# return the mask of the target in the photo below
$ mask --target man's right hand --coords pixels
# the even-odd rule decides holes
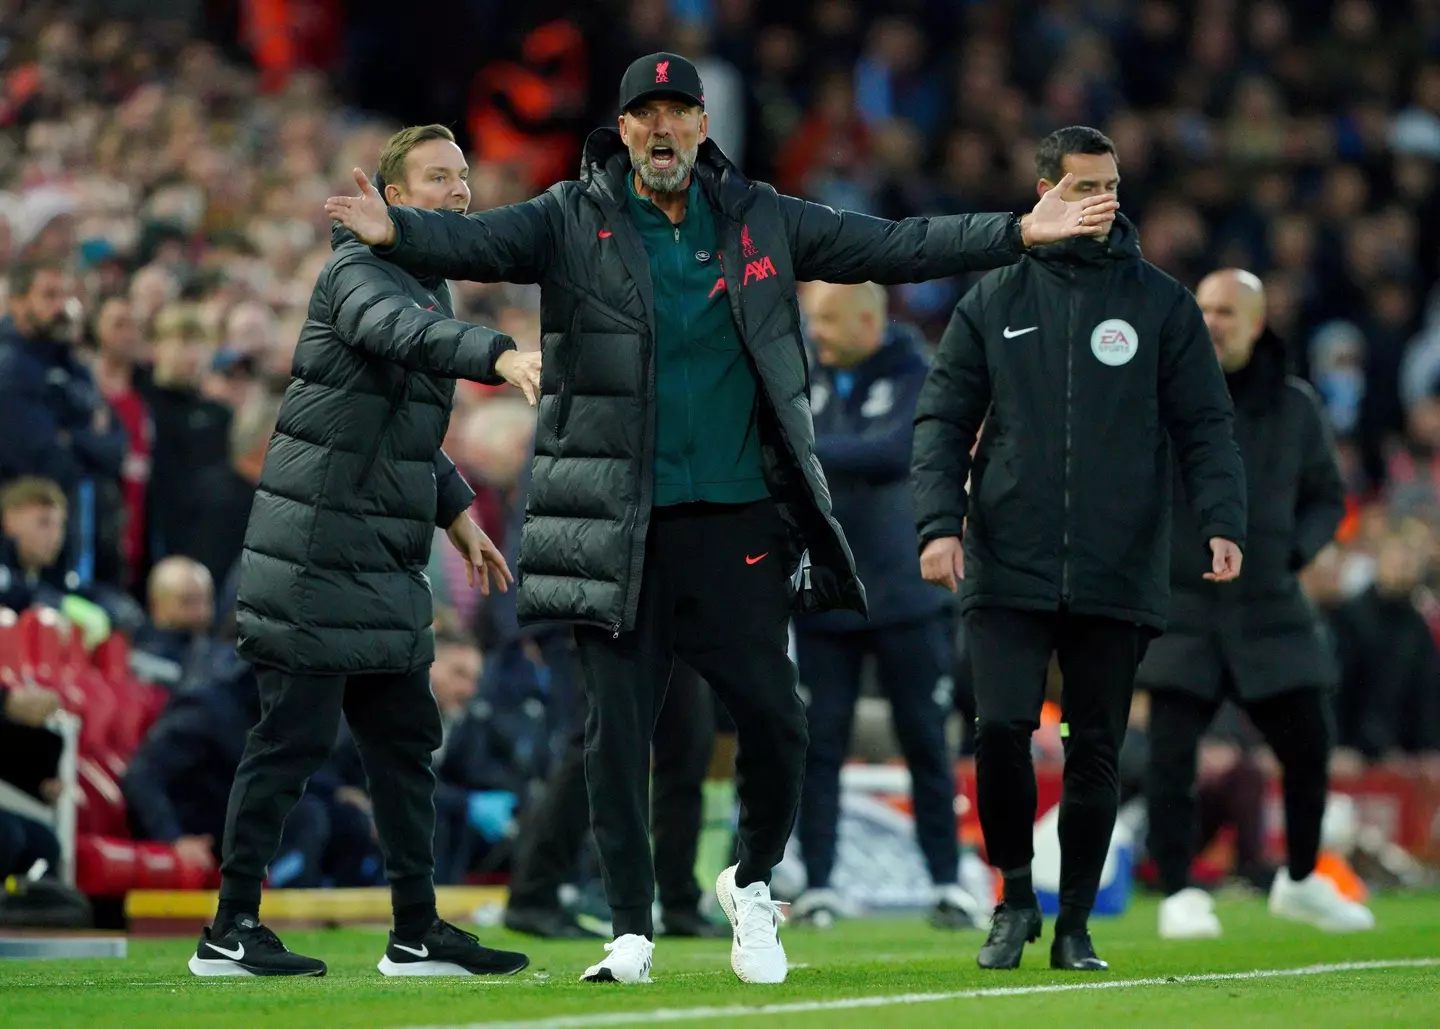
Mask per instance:
[[[213,838],[208,835],[191,835],[178,838],[173,845],[176,855],[186,864],[197,868],[210,869],[214,867]]]
[[[922,576],[927,582],[944,587],[953,593],[958,591],[959,582],[964,579],[964,558],[962,540],[955,536],[935,538],[926,544],[921,554],[921,564]]]
[[[521,352],[516,349],[503,352],[496,361],[495,369],[509,384],[521,390],[531,407],[536,406],[540,393],[540,383],[542,360],[542,355],[540,351]]]
[[[48,717],[60,708],[60,700],[59,695],[50,690],[37,687],[26,687],[9,691],[5,696],[4,713],[8,719],[18,724],[33,727],[41,727]]]
[[[326,201],[325,210],[328,216],[353,232],[360,241],[371,246],[392,246],[396,240],[396,229],[391,219],[386,202],[360,168],[354,168],[353,174],[361,195],[357,197],[331,197]]]

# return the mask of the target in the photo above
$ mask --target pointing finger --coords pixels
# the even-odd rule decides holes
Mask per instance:
[[[1074,181],[1074,173],[1066,173],[1062,178],[1049,192],[1056,194],[1063,193]]]

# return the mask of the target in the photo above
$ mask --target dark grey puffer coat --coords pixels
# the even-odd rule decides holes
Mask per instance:
[[[495,360],[515,343],[498,332],[453,319],[449,291],[442,278],[419,279],[380,259],[338,225],[332,234],[333,255],[317,279],[296,353],[291,383],[285,395],[260,478],[242,552],[237,605],[238,651],[248,661],[293,672],[354,674],[407,671],[430,664],[433,657],[432,597],[425,571],[436,526],[447,527],[475,496],[441,448],[451,412],[455,377],[496,384]]]

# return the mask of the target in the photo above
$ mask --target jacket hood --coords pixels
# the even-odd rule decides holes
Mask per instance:
[[[582,151],[580,178],[587,192],[610,204],[623,205],[627,189],[625,178],[633,168],[628,150],[617,129],[608,126],[594,129],[587,138]],[[722,152],[712,139],[706,139],[699,147],[694,172],[708,198],[724,210],[733,210],[749,191],[751,183]]]
[[[1117,214],[1109,236],[1104,240],[1087,237],[1074,237],[1058,243],[1037,247],[1031,252],[1036,259],[1048,262],[1075,264],[1099,264],[1112,260],[1138,259],[1142,256],[1137,227],[1123,214]]]
[[[1226,374],[1227,386],[1236,405],[1248,408],[1265,408],[1274,403],[1282,391],[1289,368],[1288,351],[1282,339],[1267,326],[1257,340],[1250,361],[1238,371]]]

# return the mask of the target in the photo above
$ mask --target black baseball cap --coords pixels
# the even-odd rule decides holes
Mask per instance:
[[[704,89],[698,71],[690,61],[679,55],[667,52],[658,52],[638,59],[629,66],[621,80],[619,98],[621,114],[647,97],[662,95],[678,96],[696,105],[704,107]]]

